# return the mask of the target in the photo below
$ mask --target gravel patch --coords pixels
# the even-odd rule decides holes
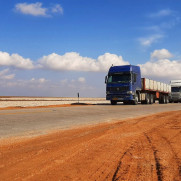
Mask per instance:
[[[11,107],[32,107],[41,106],[58,105],[74,104],[78,103],[78,99],[74,97],[68,98],[64,98],[46,97],[48,98],[44,97],[0,97],[0,108]],[[79,101],[79,103],[84,104],[108,104],[111,103],[104,98],[80,98]]]

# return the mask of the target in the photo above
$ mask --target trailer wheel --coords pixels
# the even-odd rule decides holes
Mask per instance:
[[[168,99],[166,95],[164,95],[163,98],[163,104],[167,104],[168,103]]]
[[[145,100],[143,100],[142,99],[141,104],[149,104],[150,97],[149,99],[149,94],[146,94],[145,96]]]
[[[149,96],[150,98],[149,94],[146,94],[145,100],[145,104],[149,104],[150,100]]]
[[[156,101],[156,96],[154,94],[153,99],[153,103],[157,102]]]
[[[167,96],[165,96],[165,104],[169,103],[169,97]]]
[[[154,100],[152,99],[154,99],[152,94],[150,94],[149,99],[149,104],[153,104]]]
[[[111,105],[116,105],[117,103],[117,101],[111,100]]]
[[[159,99],[159,104],[164,104],[164,96],[162,94]]]

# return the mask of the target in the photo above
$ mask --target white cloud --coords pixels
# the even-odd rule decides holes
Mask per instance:
[[[160,50],[156,50],[152,53],[151,54],[151,59],[158,59],[156,60],[171,58],[173,55],[166,49],[162,49]]]
[[[34,3],[19,3],[15,5],[15,10],[20,13],[28,15],[36,16],[51,17],[51,15],[56,13],[61,14],[63,14],[63,9],[61,5],[60,4],[56,4],[51,7],[43,7],[43,4],[41,2],[38,2]]]
[[[16,68],[25,69],[33,69],[34,67],[33,63],[30,59],[26,59],[21,56],[17,54],[13,54],[11,55],[5,52],[1,52],[0,50],[0,66],[11,66]]]
[[[172,55],[169,51],[165,49],[160,49],[162,50],[155,50],[151,55],[151,61],[146,62],[145,64],[139,65],[141,68],[142,76],[144,77],[151,78],[159,80],[163,80],[167,82],[168,82],[173,79],[181,79],[181,61],[179,60],[170,60],[168,59],[172,57]],[[155,61],[152,61],[152,58],[155,58]]]
[[[100,56],[96,59],[85,57],[80,56],[79,54],[74,52],[70,52],[63,55],[51,54],[47,56],[42,57],[36,64],[40,63],[41,68],[45,68],[57,71],[82,71],[81,76],[79,73],[73,75],[77,75],[77,77],[73,76],[73,81],[71,76],[72,72],[66,73],[67,76],[61,80],[60,79],[48,80],[42,77],[38,78],[33,76],[34,78],[28,80],[20,79],[15,79],[15,74],[11,73],[12,68],[7,68],[0,71],[0,84],[1,92],[6,95],[29,95],[33,96],[37,95],[54,96],[75,96],[77,92],[81,92],[81,96],[93,96],[98,95],[97,92],[99,92],[99,95],[104,95],[105,92],[103,87],[104,85],[104,75],[108,70],[111,65],[121,65],[130,64],[127,62],[125,62],[123,58],[114,54],[106,53]],[[142,77],[146,77],[155,80],[168,82],[173,79],[181,79],[181,60],[170,60],[173,59],[173,55],[166,49],[160,49],[153,51],[150,55],[150,60],[143,64],[139,65],[141,68]],[[21,66],[21,61],[25,61],[27,60],[18,55],[22,59],[20,62],[19,58],[15,59],[15,64],[14,61],[14,56],[10,55],[7,53],[0,52],[0,66],[20,67],[26,69],[30,66]],[[98,78],[93,82],[86,76],[92,76],[92,80],[94,80],[96,76]],[[92,71],[92,74],[87,75],[86,71]],[[37,69],[33,71],[29,71],[29,75],[35,71],[39,71]],[[30,64],[34,69],[35,67],[30,60]],[[41,70],[46,74],[45,70]],[[19,71],[17,68],[15,72]],[[100,84],[100,87],[96,86]],[[101,73],[96,73],[97,72],[103,72]],[[24,65],[29,65],[25,63]]]
[[[1,81],[0,82],[0,87],[5,87],[9,88],[9,87],[13,88],[14,87],[16,89],[20,89],[22,88],[27,90],[25,91],[29,91],[29,88],[35,88],[33,89],[40,88],[44,88],[48,85],[45,84],[48,82],[50,82],[44,78],[38,78],[40,79],[33,78],[29,80],[17,79],[13,79],[15,80],[8,79],[6,80],[1,78],[0,80],[3,80]]]
[[[87,80],[83,77],[79,77],[78,80],[78,82],[83,83],[87,82],[85,81]]]
[[[103,71],[107,71],[112,64],[115,65],[122,65],[129,64],[129,62],[124,61],[122,57],[123,56],[118,56],[114,54],[106,53],[105,54],[98,57],[97,60],[91,58],[85,57],[80,56],[78,53],[74,52],[70,52],[63,55],[60,55],[53,53],[47,56],[42,57],[38,62],[40,67],[53,70],[61,71],[65,70],[74,71],[95,71],[99,72]]]
[[[153,43],[157,43],[158,42],[162,39],[167,36],[167,30],[172,28],[177,25],[181,22],[181,19],[179,13],[175,11],[168,9],[163,9],[155,13],[153,13],[148,16],[147,17],[149,23],[151,17],[152,22],[153,21],[151,26],[148,26],[148,23],[145,24],[147,24],[144,28],[145,31],[146,29],[146,33],[151,32],[151,35],[147,37],[142,37],[138,39],[138,40],[142,46],[147,47],[151,46]],[[145,35],[145,32],[144,33]]]
[[[49,81],[44,78],[41,78],[37,79],[33,78],[30,80],[30,82],[35,83],[45,83],[47,81]]]
[[[143,38],[139,38],[139,41],[141,45],[146,47],[150,46],[154,43],[158,42],[159,40],[159,39],[163,38],[163,35],[159,34],[154,34],[156,35],[152,35],[148,37]]]
[[[42,3],[38,2],[34,3],[29,3],[31,4],[25,3],[20,3],[16,4],[15,8],[16,8],[17,11],[23,14],[26,14],[36,16],[46,16],[47,14],[47,8],[43,8],[42,5]]]
[[[51,10],[53,14],[54,13],[58,13],[63,14],[63,9],[61,5],[59,4],[57,4],[53,6]]]
[[[9,69],[5,69],[1,71],[0,72],[0,79],[3,80],[10,80],[14,78],[15,76],[15,74],[6,74],[9,73]]]
[[[173,14],[173,11],[169,9],[163,9],[155,13],[150,14],[149,17],[154,18],[162,17],[169,16]]]

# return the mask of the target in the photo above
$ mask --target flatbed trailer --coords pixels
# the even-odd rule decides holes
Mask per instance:
[[[156,100],[160,101],[158,102],[161,103],[168,103],[169,101],[169,95],[171,92],[171,86],[167,84],[153,80],[145,78],[142,78],[142,88],[140,92],[140,99],[141,103],[151,103],[149,104],[155,103]]]

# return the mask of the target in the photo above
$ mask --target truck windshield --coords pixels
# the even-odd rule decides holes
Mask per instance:
[[[129,74],[113,74],[108,76],[108,83],[126,83],[131,82],[131,73]]]
[[[171,90],[173,92],[181,92],[181,87],[172,87]]]

